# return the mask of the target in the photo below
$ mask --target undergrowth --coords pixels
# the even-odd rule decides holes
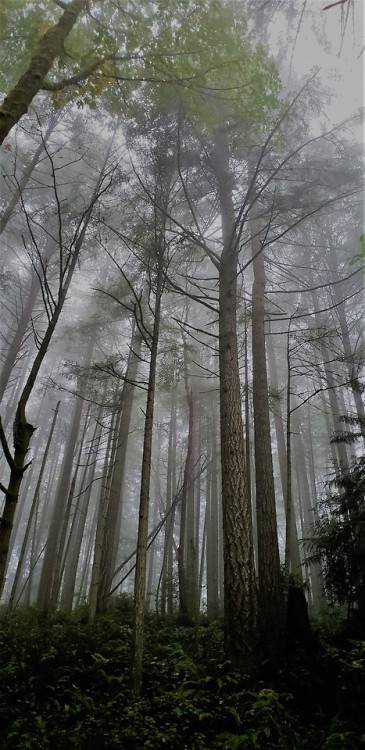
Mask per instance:
[[[179,625],[177,618],[163,618],[152,615],[147,617],[143,691],[139,700],[132,700],[129,684],[130,652],[130,604],[122,598],[110,612],[89,626],[85,609],[78,610],[71,616],[44,617],[35,610],[17,610],[12,615],[0,615],[0,745],[3,750],[73,750],[160,750],[165,747],[171,750],[248,750],[254,748],[282,748],[286,750],[354,750],[365,747],[364,704],[365,642],[357,640],[339,641],[332,632],[309,654],[294,648],[272,663],[263,665],[255,681],[235,670],[225,657],[221,624],[202,621],[193,626]]]

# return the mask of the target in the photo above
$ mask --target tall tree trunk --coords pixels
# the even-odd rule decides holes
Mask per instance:
[[[336,309],[340,325],[343,349],[346,360],[346,364],[357,415],[359,421],[358,428],[365,441],[365,411],[358,377],[355,366],[355,353],[353,352],[347,320],[344,301],[341,297],[341,293],[338,283],[333,286],[337,308]]]
[[[141,337],[137,326],[133,324],[129,356],[120,401],[120,414],[114,463],[112,469],[110,492],[106,513],[100,560],[100,570],[93,573],[98,577],[97,594],[97,612],[105,611],[108,594],[111,588],[113,573],[117,564],[117,556],[119,544],[122,513],[123,486],[129,434],[130,430],[133,402],[141,350]]]
[[[160,608],[161,614],[173,614],[173,535],[175,512],[171,510],[172,500],[176,493],[176,388],[173,387],[171,399],[171,410],[169,432],[167,468],[166,493],[166,514],[168,514],[165,526],[164,546],[163,561],[161,575],[161,601]]]
[[[186,396],[188,407],[189,422],[187,454],[184,471],[181,506],[180,538],[178,552],[179,592],[180,607],[181,613],[192,620],[196,617],[198,608],[198,587],[197,560],[195,532],[195,505],[193,473],[194,469],[195,425],[195,398],[189,382],[188,351],[185,338],[183,343],[184,351],[184,379]]]
[[[265,337],[265,293],[266,277],[260,239],[261,222],[253,217],[250,222],[254,279],[252,290],[252,353],[255,465],[256,502],[258,554],[259,608],[259,625],[263,643],[269,651],[275,649],[281,640],[283,623],[283,593],[281,575],[278,539],[274,481],[271,442],[268,388]]]
[[[53,580],[49,603],[51,610],[56,607],[60,594],[62,579],[71,543],[74,528],[75,514],[77,515],[79,497],[75,504],[74,499],[75,489],[80,469],[86,436],[89,426],[89,420],[91,404],[89,402],[84,420],[84,424],[79,442],[79,446],[78,453],[74,467],[65,510],[58,543],[58,551],[56,555],[53,576]]]
[[[1,369],[0,380],[0,403],[5,393],[8,383],[21,348],[22,342],[34,308],[40,288],[40,282],[37,274],[33,271],[30,285],[22,311],[11,340]]]
[[[311,492],[305,457],[305,447],[302,435],[302,429],[297,410],[293,412],[292,419],[293,428],[295,433],[295,444],[296,448],[299,485],[301,493],[303,514],[304,526],[303,532],[305,537],[310,538],[313,533],[313,526],[315,518],[314,509],[316,502],[316,497]],[[324,599],[324,596],[321,567],[319,563],[310,563],[309,569],[311,580],[311,591],[313,604],[318,607]]]
[[[18,590],[21,573],[24,567],[25,557],[31,533],[35,536],[38,510],[39,504],[39,495],[43,479],[45,469],[57,419],[61,401],[57,401],[50,432],[44,452],[40,469],[27,522],[26,529],[21,548],[8,605],[10,610],[13,606],[15,598],[18,594]],[[30,559],[30,570],[32,565],[32,559]],[[31,575],[31,569],[28,577],[28,579]],[[15,600],[15,607],[17,603]]]
[[[315,312],[315,321],[319,336],[319,347],[323,362],[323,367],[327,384],[335,435],[341,435],[343,428],[336,390],[336,384],[330,361],[331,357],[325,341],[324,335],[327,329],[327,325],[321,313]],[[337,442],[335,446],[338,457],[339,466],[342,472],[349,470],[349,460],[346,445],[342,442]],[[314,309],[318,311],[321,305],[316,291],[311,292]],[[313,274],[310,274],[310,285],[315,286]]]
[[[54,500],[52,516],[48,533],[46,547],[42,567],[38,596],[38,607],[44,612],[55,605],[58,592],[61,561],[58,556],[63,554],[64,533],[62,538],[62,533],[67,522],[67,510],[70,505],[70,488],[72,477],[72,469],[81,422],[81,418],[87,384],[87,378],[78,377],[77,395],[69,434],[60,473],[56,495]],[[91,356],[90,345],[87,357]]]
[[[194,613],[189,612],[188,584],[186,567],[187,547],[187,514],[189,498],[189,488],[192,476],[193,460],[193,437],[194,421],[193,394],[186,381],[189,422],[188,425],[188,434],[187,449],[181,495],[181,506],[180,521],[179,544],[177,552],[179,591],[179,607],[182,614],[188,616],[194,616]]]
[[[219,509],[218,486],[217,448],[216,439],[216,408],[212,397],[213,393],[210,397],[211,403],[210,413],[211,417],[209,427],[208,439],[209,461],[207,472],[207,487],[206,491],[207,495],[206,506],[206,573],[207,595],[207,615],[209,619],[213,620],[217,618],[219,614]]]
[[[97,453],[100,441],[102,428],[101,424],[102,412],[102,406],[96,418],[94,433],[89,448],[87,460],[84,469],[83,476],[79,486],[79,490],[76,503],[67,548],[65,552],[65,559],[63,581],[60,603],[61,610],[67,612],[71,612],[74,603],[76,579],[82,543],[92,487],[93,478],[95,473]]]
[[[45,32],[38,42],[27,69],[7,96],[0,108],[0,144],[2,143],[12,128],[27,111],[35,95],[42,89],[42,85],[53,64],[63,50],[64,44],[69,34],[75,25],[78,18],[87,6],[88,0],[72,0],[65,9],[57,24]]]
[[[118,421],[120,418],[120,410],[116,409],[112,416],[109,431],[108,441],[105,458],[103,472],[104,481],[102,484],[97,505],[97,512],[96,529],[94,543],[94,552],[89,595],[89,622],[93,622],[96,614],[99,610],[103,611],[102,607],[105,606],[102,599],[102,604],[99,603],[100,587],[100,578],[102,575],[101,564],[103,544],[112,477],[113,469],[117,447],[118,425]]]
[[[285,513],[286,513],[287,487],[287,457],[285,436],[281,404],[274,349],[271,334],[266,339],[269,369],[271,397],[278,454],[280,475]],[[291,513],[290,554],[290,568],[295,575],[301,577],[302,573],[300,553],[298,539],[298,534],[295,513]]]
[[[224,569],[224,593],[225,637],[227,653],[234,663],[247,663],[253,656],[253,647],[256,636],[257,598],[253,546],[252,513],[247,484],[240,391],[239,367],[236,324],[237,305],[238,240],[235,233],[235,219],[232,195],[232,183],[229,165],[229,150],[225,134],[220,131],[215,133],[214,164],[218,188],[222,224],[223,248],[219,265],[219,352],[222,494]]]
[[[162,235],[160,248],[156,249],[158,253],[157,264],[156,292],[153,330],[151,342],[151,349],[145,417],[141,480],[136,557],[132,635],[132,690],[135,697],[140,694],[142,683],[142,668],[143,660],[145,601],[147,547],[148,541],[148,528],[151,464],[153,427],[156,375],[161,309],[161,301],[163,286],[163,252],[164,238]]]

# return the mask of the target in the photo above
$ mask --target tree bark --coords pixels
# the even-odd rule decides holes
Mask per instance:
[[[114,464],[112,468],[112,475],[101,550],[100,569],[98,576],[98,584],[96,609],[99,613],[105,611],[108,595],[112,582],[113,572],[117,564],[117,556],[119,543],[122,512],[123,488],[125,467],[135,388],[134,384],[137,377],[141,348],[141,337],[137,327],[134,323],[132,333],[129,356],[120,402],[120,414]]]
[[[72,476],[72,470],[77,440],[79,435],[83,405],[83,397],[86,391],[87,379],[79,377],[77,390],[79,395],[77,396],[70,430],[67,440],[67,445],[63,459],[56,495],[53,506],[53,511],[47,538],[47,543],[43,560],[38,596],[38,606],[42,611],[46,611],[51,607],[55,606],[59,587],[59,575],[61,563],[58,556],[63,554],[63,544],[65,540],[65,531],[62,535],[65,526],[68,522],[67,510],[70,506],[70,488]],[[89,347],[88,360],[92,353]],[[84,364],[87,366],[87,359]]]
[[[225,638],[227,653],[234,663],[247,663],[253,659],[254,643],[256,638],[257,598],[253,546],[252,513],[245,469],[245,452],[241,406],[239,368],[236,322],[237,304],[238,240],[235,233],[235,219],[232,195],[232,184],[229,166],[229,151],[225,134],[220,131],[215,134],[214,152],[213,156],[217,182],[222,223],[223,247],[219,267],[219,352],[222,496],[224,567],[224,592]]]
[[[145,418],[141,479],[136,560],[134,591],[134,601],[132,635],[132,660],[131,664],[132,690],[135,697],[140,694],[142,683],[142,673],[144,638],[145,597],[146,581],[146,570],[148,535],[151,463],[155,392],[157,360],[160,327],[161,301],[163,286],[163,247],[158,248],[155,307],[150,360]],[[163,246],[164,241],[163,236],[160,241]]]
[[[258,555],[259,605],[259,627],[264,647],[271,651],[276,649],[282,637],[283,619],[283,596],[278,539],[275,494],[271,442],[265,334],[265,292],[266,278],[263,255],[261,251],[260,232],[261,224],[258,219],[252,218],[250,222],[254,278],[252,290],[252,354],[255,466],[256,500]]]
[[[21,574],[25,560],[25,556],[33,525],[33,534],[36,535],[36,525],[39,502],[39,495],[49,451],[52,440],[60,406],[61,401],[57,401],[52,423],[49,435],[43,456],[41,466],[36,485],[33,498],[20,553],[8,605],[10,610],[13,606],[15,597],[18,593],[18,588]],[[32,560],[30,560],[30,565],[32,564]],[[17,603],[15,600],[15,607]]]
[[[51,69],[53,64],[62,51],[65,42],[80,15],[87,8],[88,0],[74,0],[68,4],[58,22],[41,37],[32,56],[27,69],[14,87],[6,97],[0,108],[0,145],[14,126],[27,111],[34,97],[40,90],[47,74]]]

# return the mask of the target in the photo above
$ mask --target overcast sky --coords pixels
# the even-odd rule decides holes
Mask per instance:
[[[361,53],[365,43],[364,34],[364,0],[355,0],[351,5],[345,31],[343,35],[343,22],[346,11],[340,6],[323,11],[327,0],[308,0],[296,42],[292,62],[293,74],[300,76],[309,76],[316,66],[321,69],[321,76],[326,88],[330,87],[333,92],[331,102],[326,108],[326,113],[331,123],[339,123],[364,107],[364,76],[365,52]],[[284,18],[278,12],[272,27],[272,36],[273,52],[278,49],[278,45],[283,44],[286,24]],[[360,140],[363,140],[364,131],[361,126],[355,130]],[[289,67],[293,45],[289,49],[287,62]],[[318,35],[325,38],[326,45],[319,40]],[[294,36],[296,28],[290,30]],[[284,87],[287,82],[284,75]]]

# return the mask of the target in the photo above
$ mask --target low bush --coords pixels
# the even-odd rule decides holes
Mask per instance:
[[[81,609],[68,617],[56,616],[47,618],[30,609],[0,616],[0,729],[2,750],[73,750],[160,750],[164,747],[174,750],[244,750],[254,748],[282,748],[286,750],[343,750],[364,747],[361,728],[365,662],[365,643],[352,641],[341,648],[328,641],[315,656],[292,652],[283,656],[268,668],[266,664],[255,681],[233,669],[225,657],[221,624],[203,622],[186,627],[173,618],[147,616],[143,691],[139,700],[132,700],[129,684],[130,654],[130,607],[128,602],[122,601],[112,607],[107,616],[98,618],[92,627],[88,624],[86,611]]]

